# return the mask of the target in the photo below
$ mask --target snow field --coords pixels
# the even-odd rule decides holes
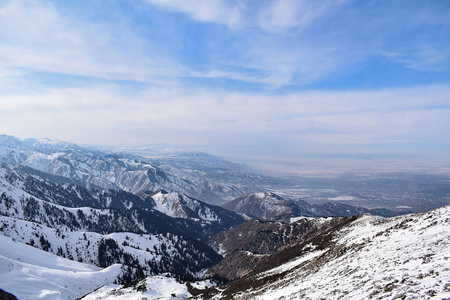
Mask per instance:
[[[408,299],[443,299],[450,296],[450,205],[424,214],[409,215],[378,220],[373,216],[363,216],[339,232],[331,248],[311,253],[261,274],[259,278],[290,270],[292,271],[283,278],[257,289],[246,291],[245,294],[236,295],[236,299],[286,299],[393,299],[397,297]]]
[[[13,294],[21,300],[34,299],[53,299],[57,300],[76,299],[95,289],[104,285],[113,283],[122,271],[122,265],[114,265],[104,269],[97,268],[97,267],[68,260],[40,250],[24,244],[15,242],[8,237],[0,236],[0,250],[3,255],[0,255],[0,276],[1,288]]]

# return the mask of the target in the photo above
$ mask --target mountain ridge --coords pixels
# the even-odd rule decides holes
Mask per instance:
[[[229,183],[230,178],[212,178],[198,175],[195,169],[175,168],[162,165],[168,172],[157,166],[152,164],[150,160],[143,157],[125,153],[105,152],[94,147],[82,147],[75,144],[62,142],[52,142],[41,143],[34,139],[20,139],[10,136],[2,135],[0,139],[0,161],[9,165],[26,167],[61,178],[66,178],[73,183],[87,187],[109,189],[122,189],[133,193],[143,191],[163,189],[187,194],[195,198],[211,204],[219,204],[252,190],[252,188],[245,185],[245,181],[241,184]],[[236,173],[234,179],[247,176]],[[48,176],[49,181],[56,178]],[[255,180],[259,180],[257,176],[254,176]],[[172,170],[175,174],[168,173]],[[217,158],[215,161],[220,162]]]
[[[272,220],[289,220],[296,217],[327,217],[350,216],[368,213],[386,217],[398,215],[398,213],[387,209],[369,209],[336,202],[328,202],[320,204],[311,204],[302,200],[293,200],[287,197],[279,195],[273,192],[258,192],[239,197],[221,206],[225,208],[240,214],[244,214],[257,219],[269,221]]]
[[[356,217],[330,218],[324,219],[322,225],[333,219],[337,226],[325,226],[317,232],[313,231],[296,241],[291,241],[267,255],[251,252],[252,241],[260,239],[260,235],[241,237],[222,261],[208,271],[231,272],[230,282],[217,288],[213,288],[203,291],[194,291],[197,295],[195,299],[366,299],[374,298],[402,299],[445,299],[450,297],[450,271],[448,267],[450,239],[450,204],[426,213],[418,213],[388,218],[379,218],[369,215],[363,215]],[[238,260],[227,259],[238,255],[242,257],[246,255],[254,259]],[[239,231],[239,226],[232,230],[244,235],[245,230]],[[228,261],[229,267],[219,267]],[[263,233],[267,229],[262,228],[258,231]]]

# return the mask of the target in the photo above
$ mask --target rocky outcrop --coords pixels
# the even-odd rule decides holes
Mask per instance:
[[[0,300],[17,300],[17,298],[13,295],[1,289],[0,290]]]
[[[222,278],[230,281],[249,276],[269,269],[285,262],[308,250],[327,247],[334,233],[345,225],[358,217],[352,217],[321,219],[304,218],[294,223],[264,222],[253,220],[245,223],[227,232],[220,233],[214,237],[209,241],[209,245],[226,257],[223,260],[208,270],[207,275]]]

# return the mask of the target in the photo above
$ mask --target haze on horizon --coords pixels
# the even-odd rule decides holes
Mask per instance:
[[[374,1],[228,0],[166,0],[98,1],[2,0],[0,8],[0,133],[22,137],[47,138],[84,144],[131,146],[163,143],[211,153],[267,170],[305,174],[318,174],[322,172],[395,171],[418,171],[450,172],[450,2],[442,0],[422,1]]]

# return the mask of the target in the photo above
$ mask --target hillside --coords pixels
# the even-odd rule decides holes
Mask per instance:
[[[288,220],[297,217],[325,217],[352,216],[367,213],[383,216],[394,216],[400,213],[387,209],[369,209],[362,207],[358,207],[337,202],[328,202],[320,204],[311,204],[305,201],[299,200],[293,200],[285,196],[281,196],[273,192],[260,192],[245,195],[237,198],[224,204],[223,207],[227,209],[256,219],[268,221],[279,220]]]
[[[450,297],[450,205],[422,214],[415,214],[383,219],[368,215],[350,218],[328,219],[318,226],[319,230],[314,230],[295,241],[288,241],[278,248],[265,253],[258,252],[250,246],[260,238],[258,234],[239,240],[233,245],[234,251],[226,256],[225,260],[208,271],[225,270],[219,267],[229,257],[240,255],[258,259],[256,265],[254,259],[235,260],[235,269],[248,270],[215,291],[209,290],[207,295],[203,293],[205,299],[391,299],[444,299]],[[262,226],[260,232],[268,230]],[[203,298],[200,291],[197,298]],[[233,269],[229,264],[227,269]],[[230,265],[234,261],[229,259]],[[328,226],[322,226],[330,222]]]
[[[19,299],[55,299],[60,300],[75,299],[104,285],[113,283],[122,272],[122,265],[113,265],[104,269],[62,258],[21,243],[15,242],[10,238],[0,235],[0,279],[0,287],[6,291],[13,294]]]

